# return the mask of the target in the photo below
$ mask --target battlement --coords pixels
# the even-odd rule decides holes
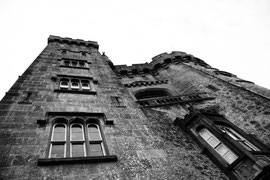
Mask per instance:
[[[210,68],[210,66],[202,60],[184,52],[178,51],[172,51],[170,54],[166,53],[167,52],[158,55],[152,58],[152,60],[150,63],[138,64],[132,64],[131,66],[123,65],[116,65],[115,67],[115,71],[117,75],[132,75],[139,74],[150,73],[154,75],[157,74],[157,70],[160,68],[167,68],[169,64],[178,64],[183,62],[188,63],[188,62],[192,62],[201,66],[205,67]]]
[[[65,38],[57,36],[51,35],[50,35],[48,39],[48,43],[54,42],[65,43],[70,44],[81,45],[89,47],[93,47],[97,49],[99,48],[99,46],[97,42],[93,41],[86,41],[79,39],[74,39],[66,37]]]

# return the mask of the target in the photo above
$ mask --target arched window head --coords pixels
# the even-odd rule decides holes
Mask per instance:
[[[87,127],[88,127],[88,134],[90,149],[90,156],[104,156],[105,154],[103,142],[101,133],[98,125],[94,123],[89,123]]]
[[[85,141],[84,134],[83,125],[78,123],[72,123],[70,127],[70,141],[71,143],[70,152],[71,150],[70,155],[72,157],[81,157],[86,156],[85,145]]]
[[[223,132],[227,134],[233,139],[243,146],[243,147],[249,151],[261,151],[258,148],[251,143],[238,133],[236,131],[229,127],[221,125],[216,126]]]
[[[167,90],[161,89],[145,89],[145,90],[137,92],[135,95],[135,96],[137,99],[138,100],[153,98],[162,97],[171,96],[171,92],[170,94]]]
[[[67,129],[65,124],[61,123],[58,123],[53,126],[51,142],[49,157],[52,158],[61,158],[66,157],[66,133]]]
[[[228,163],[230,164],[234,162],[234,161],[239,157],[235,154],[226,146],[216,137],[207,129],[205,128],[201,129],[199,131],[200,136],[212,147],[210,148],[212,148]]]

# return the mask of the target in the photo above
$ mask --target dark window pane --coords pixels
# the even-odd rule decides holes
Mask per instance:
[[[60,145],[56,145],[54,144],[52,145],[51,154],[52,159],[53,158],[64,157],[64,144]]]
[[[68,82],[66,81],[61,81],[61,85],[66,86],[68,85]]]
[[[84,145],[82,144],[72,144],[72,157],[79,157],[84,156]]]

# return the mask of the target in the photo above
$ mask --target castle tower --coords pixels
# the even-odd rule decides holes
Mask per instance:
[[[202,60],[189,54],[182,52],[163,53],[154,57],[151,63],[135,64],[131,66],[121,65],[116,65],[104,54],[99,54],[97,42],[50,36],[46,47],[14,84],[6,94],[0,103],[0,179],[122,179],[263,179],[268,179],[270,170],[270,91],[251,82],[241,79],[230,73],[213,68]]]

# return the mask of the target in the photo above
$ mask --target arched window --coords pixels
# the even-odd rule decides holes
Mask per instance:
[[[58,123],[54,125],[52,131],[51,143],[49,157],[52,158],[59,158],[66,157],[66,125],[62,123]]]
[[[163,89],[145,89],[145,90],[137,92],[135,95],[135,96],[138,100],[152,98],[162,97],[171,96],[171,95],[167,90]]]
[[[216,126],[223,132],[227,134],[233,139],[243,146],[243,147],[249,151],[261,151],[258,148],[251,143],[238,133],[231,128],[226,126],[220,125]]]
[[[102,136],[98,125],[94,123],[89,123],[87,127],[88,127],[88,135],[90,150],[90,156],[104,156],[105,154],[103,143]]]
[[[216,137],[207,129],[205,128],[201,129],[199,131],[200,136],[218,153],[226,162],[230,164],[234,162],[234,161],[239,157],[235,154],[226,146]]]
[[[75,124],[71,124],[70,129],[70,156],[73,157],[79,157],[86,156],[85,145],[85,139],[84,134],[83,125],[78,123],[73,123]]]
[[[85,123],[82,119],[77,118],[73,120],[70,123],[64,119],[57,119],[56,123],[52,127],[52,131],[50,145],[49,154],[49,158],[56,158],[75,157],[98,156],[106,156],[106,152],[103,137],[98,120],[90,120]]]

